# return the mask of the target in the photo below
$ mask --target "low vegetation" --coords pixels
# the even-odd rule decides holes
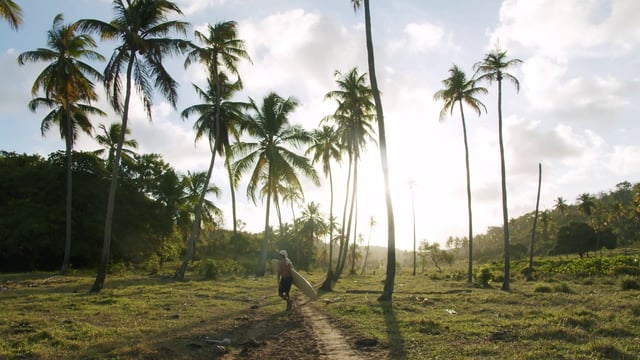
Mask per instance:
[[[457,358],[516,359],[564,358],[577,359],[636,359],[640,351],[640,307],[639,276],[628,274],[631,264],[622,275],[612,271],[586,276],[583,269],[572,273],[539,269],[581,269],[580,263],[589,268],[595,259],[550,258],[536,262],[536,279],[527,283],[522,275],[514,273],[511,292],[501,291],[498,283],[491,279],[500,277],[498,264],[483,267],[481,281],[469,285],[461,270],[465,264],[412,276],[409,268],[398,271],[393,303],[377,301],[384,281],[383,272],[373,275],[349,275],[342,278],[330,293],[321,293],[318,301],[310,306],[333,317],[350,338],[375,340],[377,354],[384,351],[393,359]],[[0,302],[3,306],[3,315],[0,319],[0,359],[83,359],[116,358],[194,359],[215,357],[214,347],[203,340],[232,338],[231,348],[240,346],[233,330],[250,325],[255,318],[268,319],[274,324],[286,319],[282,304],[275,294],[273,277],[257,278],[219,273],[216,280],[206,279],[208,272],[188,274],[191,281],[175,282],[169,274],[139,274],[127,272],[110,276],[106,288],[99,294],[89,294],[93,273],[77,273],[62,277],[49,273],[0,274]],[[600,259],[601,268],[619,269],[621,265],[609,267],[609,263],[634,262],[638,254]],[[314,283],[321,283],[323,270],[304,274]]]

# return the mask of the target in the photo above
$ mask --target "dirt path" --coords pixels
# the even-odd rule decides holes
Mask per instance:
[[[310,326],[320,348],[321,359],[364,360],[347,342],[345,337],[341,334],[339,330],[335,328],[331,325],[327,316],[322,314],[310,303],[299,303],[298,309],[303,315],[305,319],[305,323]]]
[[[293,310],[280,313],[270,317],[260,317],[255,311],[246,316],[246,322],[229,333],[233,346],[228,348],[226,352],[217,354],[219,359],[282,359],[309,360],[313,359],[342,360],[363,360],[367,358],[383,359],[387,357],[385,351],[375,346],[357,349],[358,336],[345,336],[318,307],[318,303],[308,302],[306,298],[302,299],[300,294],[296,299]]]

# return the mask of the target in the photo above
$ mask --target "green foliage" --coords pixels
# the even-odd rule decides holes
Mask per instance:
[[[553,291],[552,287],[547,285],[538,285],[534,288],[534,292],[541,293],[552,293]]]
[[[640,290],[640,279],[636,276],[625,276],[620,279],[620,288],[623,290]]]
[[[627,272],[634,273],[638,267],[638,255],[617,255],[606,257],[602,256],[586,258],[569,258],[549,257],[534,262],[534,267],[538,276],[545,276],[564,275],[572,277],[581,277],[604,276],[615,275],[621,272]],[[514,268],[521,266],[528,266],[528,263],[522,262],[514,262]]]
[[[482,266],[479,271],[475,275],[475,279],[478,284],[483,287],[490,287],[490,283],[493,279],[494,281],[494,276],[490,267],[486,266]]]
[[[215,280],[219,278],[222,274],[243,273],[245,269],[235,261],[231,259],[224,259],[220,260],[210,259],[205,259],[199,263],[197,267],[199,275],[206,279]]]
[[[627,275],[640,276],[640,268],[637,266],[622,265],[620,266],[616,266],[611,270],[611,274],[617,276],[623,275]]]
[[[198,273],[206,279],[210,279],[214,280],[218,278],[221,274],[221,270],[218,262],[212,259],[207,259],[200,262],[198,266]]]
[[[0,152],[0,219],[0,271],[58,270],[61,262],[65,235],[64,223],[65,209],[64,186],[66,158],[62,151],[51,153],[46,160],[39,156]],[[115,263],[142,264],[154,272],[163,262],[175,257],[180,248],[175,232],[175,214],[176,204],[182,193],[177,188],[177,177],[173,170],[156,155],[137,156],[123,164],[118,189],[112,234],[111,258]],[[99,250],[103,240],[104,221],[109,183],[104,161],[91,152],[74,152],[72,156],[73,184],[73,195],[71,265],[77,269],[95,266],[99,260]],[[160,260],[152,260],[153,256],[160,256]]]
[[[565,283],[563,282],[559,284],[556,284],[554,287],[554,291],[560,293],[562,293],[571,294],[575,292]]]

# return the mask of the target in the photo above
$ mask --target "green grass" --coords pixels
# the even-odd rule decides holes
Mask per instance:
[[[391,358],[404,359],[458,359],[462,358],[485,359],[638,359],[640,352],[640,292],[632,290],[625,291],[615,282],[608,278],[597,278],[590,284],[581,280],[546,283],[512,280],[511,292],[501,291],[496,283],[488,288],[445,279],[433,280],[434,276],[419,275],[415,277],[402,272],[397,276],[393,304],[377,302],[377,294],[362,294],[366,290],[381,290],[382,276],[349,276],[338,282],[333,292],[322,297],[332,299],[319,307],[348,324],[350,331],[377,339],[390,349]]]
[[[392,359],[637,359],[640,352],[640,291],[634,289],[624,290],[618,277],[608,276],[569,279],[548,277],[543,281],[527,282],[520,278],[512,279],[510,292],[501,291],[499,284],[489,283],[488,287],[467,284],[464,278],[449,276],[445,273],[412,276],[401,270],[397,275],[393,303],[377,301],[384,279],[381,275],[345,276],[335,286],[332,293],[322,293],[314,306],[334,318],[354,337],[378,339],[381,348],[388,350]],[[75,274],[62,277],[50,273],[0,274],[0,359],[128,359],[132,358],[165,359],[211,358],[211,348],[198,345],[203,337],[220,338],[228,337],[229,331],[247,325],[247,317],[277,321],[282,315],[283,302],[275,296],[275,279],[270,274],[263,278],[223,277],[217,280],[203,280],[196,274],[187,274],[189,281],[175,282],[167,275],[152,276],[137,274],[107,277],[104,289],[98,294],[88,293],[95,274]],[[305,274],[313,284],[321,281],[322,273]]]
[[[96,275],[83,274],[60,277],[52,274],[0,275],[0,303],[3,309],[0,319],[0,359],[91,359],[114,358],[150,358],[169,359],[210,357],[210,350],[206,347],[199,349],[197,340],[204,337],[225,338],[225,331],[244,321],[241,316],[253,311],[264,317],[282,312],[282,303],[275,296],[275,281],[272,276],[256,279],[228,277],[221,280],[194,280],[178,283],[167,276],[152,276],[128,274],[124,276],[108,276],[103,290],[97,294],[88,293]]]

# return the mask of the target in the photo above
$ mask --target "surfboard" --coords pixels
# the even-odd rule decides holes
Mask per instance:
[[[316,295],[315,291],[309,281],[307,280],[294,269],[292,271],[293,285],[302,291],[308,298],[312,300],[316,300]],[[274,274],[277,274],[278,267],[279,261],[278,259],[272,259],[271,261]]]

